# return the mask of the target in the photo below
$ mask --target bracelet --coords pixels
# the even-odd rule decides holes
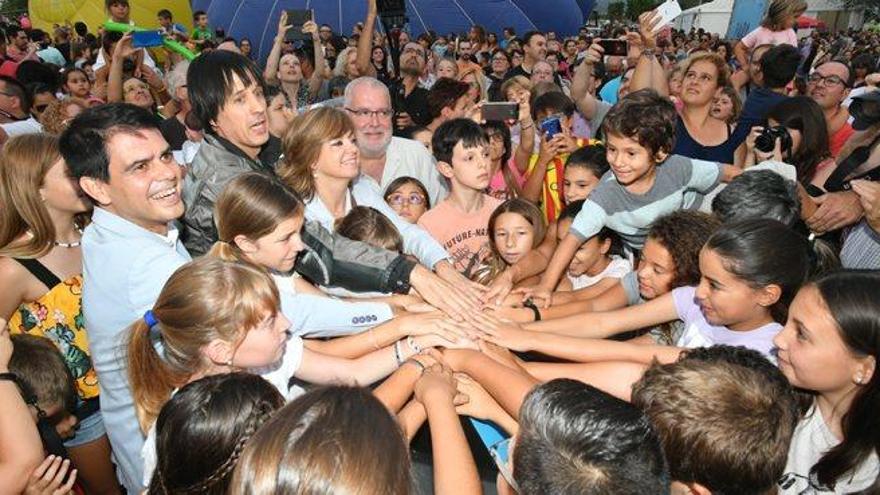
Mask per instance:
[[[10,381],[18,385],[18,378],[16,374],[12,372],[2,372],[4,373],[0,373],[0,381]]]
[[[534,303],[530,298],[523,303],[523,307],[528,308],[532,310],[534,314],[534,321],[541,321],[541,315],[538,307]]]
[[[528,126],[522,126],[522,123],[521,126],[521,130],[527,130],[532,128],[533,126],[534,128],[534,122],[533,122]]]
[[[408,358],[403,364],[410,363],[418,367],[419,369],[420,374],[423,374],[426,369],[426,367],[419,361],[415,359],[411,358]]]
[[[656,53],[656,49],[652,48],[646,48],[642,50],[642,56],[654,57]]]
[[[403,364],[403,360],[401,354],[400,345],[401,341],[400,340],[396,342],[395,343],[393,347],[394,357],[397,365],[400,366]]]
[[[407,344],[414,353],[414,354],[418,354],[422,352],[422,350],[423,350],[421,346],[417,344],[412,336],[408,336],[406,339]]]

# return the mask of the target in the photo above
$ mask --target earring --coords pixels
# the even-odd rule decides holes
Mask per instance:
[[[229,367],[231,370],[233,367],[233,361],[231,357],[226,364],[228,368]]]
[[[862,372],[858,372],[855,378],[855,383],[861,385],[864,378],[864,376]]]

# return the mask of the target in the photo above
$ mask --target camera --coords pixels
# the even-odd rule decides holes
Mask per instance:
[[[755,148],[760,151],[766,153],[772,152],[775,147],[776,138],[780,139],[781,149],[783,153],[791,150],[792,144],[792,140],[791,136],[786,128],[782,126],[773,126],[771,127],[765,127],[755,141]]]

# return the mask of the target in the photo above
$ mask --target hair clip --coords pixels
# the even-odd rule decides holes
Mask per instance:
[[[161,339],[161,334],[158,327],[159,323],[152,310],[148,310],[143,314],[143,319],[148,328],[151,339],[156,340]]]

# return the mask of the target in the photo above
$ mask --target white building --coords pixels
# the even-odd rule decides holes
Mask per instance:
[[[702,28],[707,32],[725,35],[728,31],[735,0],[715,0],[684,11],[676,22],[676,28],[688,31],[691,27]],[[864,14],[863,10],[850,11],[845,9],[840,1],[834,0],[807,0],[808,8],[805,15],[818,19],[824,22],[829,30],[836,31],[845,30],[850,28],[859,29],[864,25]]]

